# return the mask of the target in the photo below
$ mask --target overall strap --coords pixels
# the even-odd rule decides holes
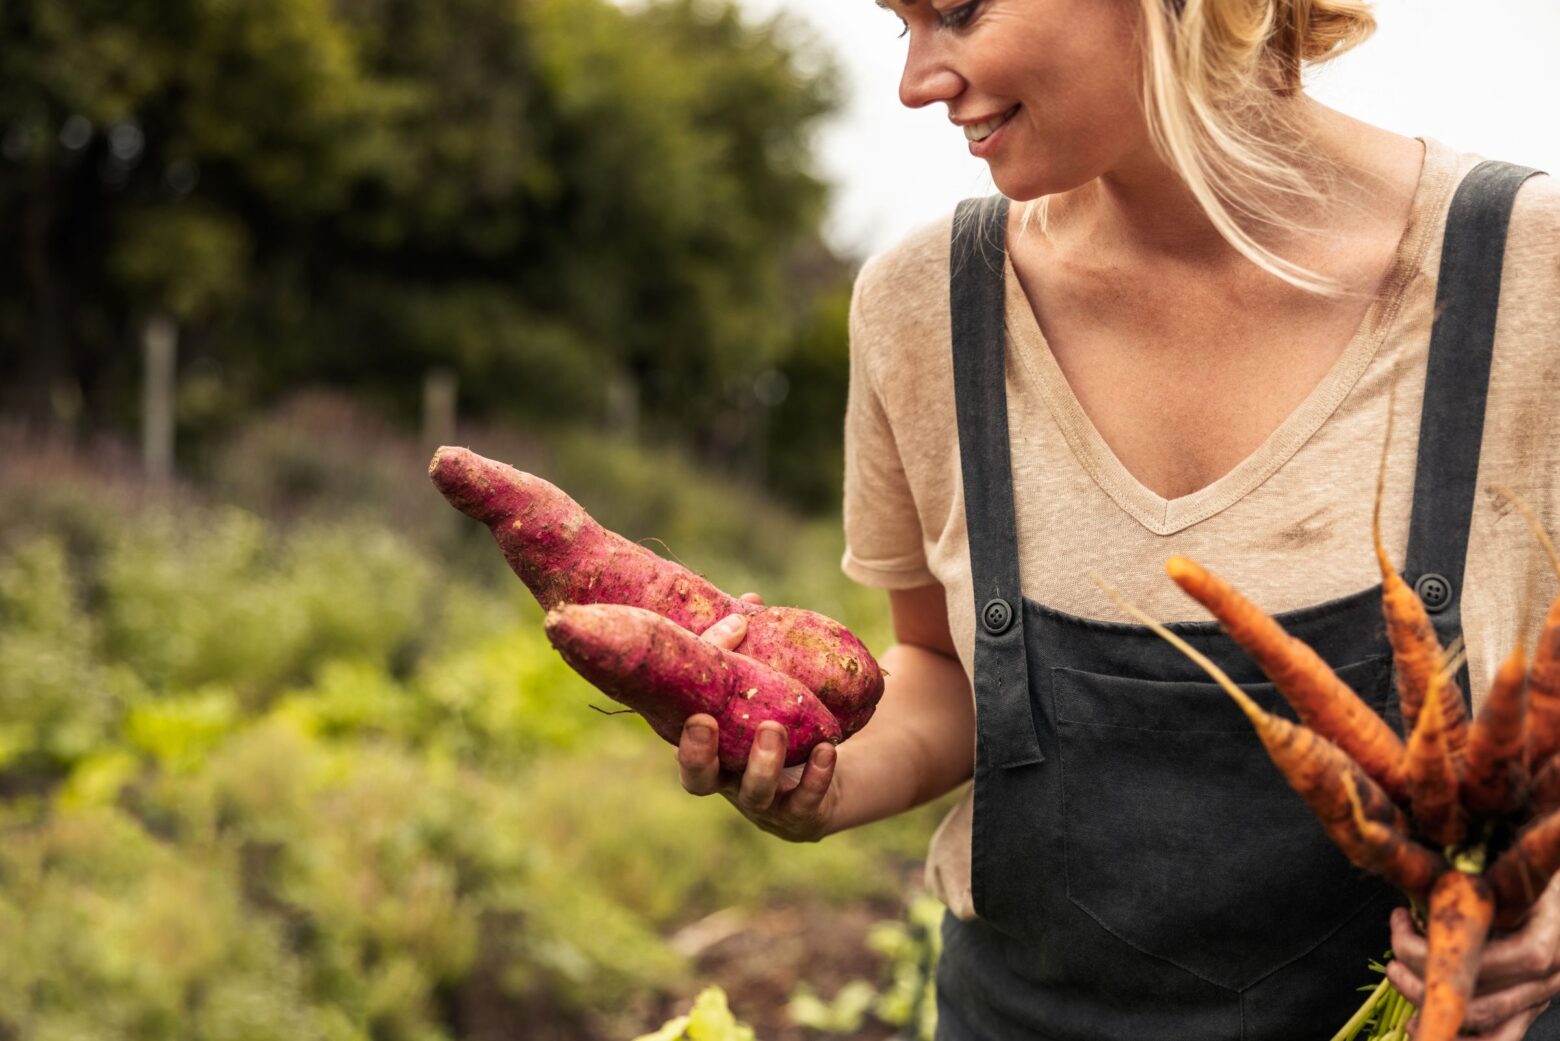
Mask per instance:
[[[1008,200],[994,196],[960,203],[954,219],[950,258],[950,293],[955,396],[972,581],[977,622],[974,671],[978,735],[982,757],[997,767],[1023,766],[1043,761],[1032,713],[1017,546],[1005,380],[1005,238]]]
[[[1416,588],[1445,644],[1461,632],[1460,606],[1469,532],[1477,489],[1477,478],[1508,226],[1517,191],[1537,170],[1492,161],[1479,164],[1464,177],[1451,202],[1444,238],[1422,411],[1408,548],[1404,564],[1404,579]],[[1469,691],[1466,664],[1459,677],[1463,691]]]

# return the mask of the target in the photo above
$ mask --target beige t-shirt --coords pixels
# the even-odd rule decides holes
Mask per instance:
[[[1211,567],[1271,613],[1288,611],[1366,589],[1380,580],[1369,537],[1376,473],[1394,383],[1396,416],[1384,502],[1384,536],[1400,566],[1406,548],[1428,345],[1445,220],[1454,187],[1479,158],[1426,139],[1426,155],[1410,218],[1383,289],[1339,359],[1306,399],[1255,452],[1213,484],[1183,497],[1165,501],[1130,476],[1086,416],[1053,357],[1009,262],[1006,275],[1007,389],[1021,576],[1024,596],[1082,618],[1125,620],[1088,576],[1105,575],[1147,610],[1163,620],[1207,619],[1162,572],[1167,556],[1184,553]],[[966,676],[972,675],[975,626],[951,362],[947,267],[951,218],[944,218],[867,262],[859,277],[852,307],[850,389],[846,425],[844,572],[862,584],[889,589],[942,584],[952,633]],[[1529,179],[1518,197],[1509,232],[1479,474],[1480,491],[1470,533],[1462,613],[1475,705],[1524,624],[1536,625],[1558,584],[1521,515],[1486,490],[1500,484],[1519,492],[1560,537],[1560,180]],[[970,890],[972,791],[968,790],[932,839],[926,871],[928,886],[962,917],[974,916]],[[1535,608],[1523,617],[1524,591],[1531,581]]]

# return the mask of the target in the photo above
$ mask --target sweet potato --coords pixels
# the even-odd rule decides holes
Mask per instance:
[[[797,679],[828,707],[848,736],[869,719],[883,691],[883,675],[869,650],[843,625],[818,613],[798,608],[749,604],[727,594],[706,579],[599,525],[579,504],[550,482],[461,448],[442,447],[430,462],[430,477],[453,506],[489,527],[511,567],[546,609],[565,604],[623,604],[653,611],[696,635],[731,613],[748,616],[748,634],[737,650]]]
[[[694,714],[709,713],[719,724],[719,758],[723,769],[743,770],[759,724],[770,719],[783,724],[787,733],[786,766],[804,762],[814,746],[825,741],[837,744],[843,737],[839,723],[823,704],[798,681],[750,657],[722,650],[655,612],[632,606],[598,604],[560,606],[549,611],[544,625],[549,639],[570,666],[609,696],[644,716],[659,736],[676,745],[686,720]]]

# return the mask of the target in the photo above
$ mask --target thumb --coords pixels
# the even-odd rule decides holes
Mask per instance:
[[[724,650],[733,651],[745,638],[748,626],[747,619],[744,615],[730,615],[713,624],[701,634],[700,638]]]

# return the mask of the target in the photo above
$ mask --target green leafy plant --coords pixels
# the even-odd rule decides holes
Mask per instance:
[[[720,987],[709,987],[700,993],[690,1013],[670,1020],[656,1031],[639,1037],[634,1041],[756,1041],[753,1029],[739,1022],[729,1008],[726,995]]]
[[[886,959],[881,986],[862,980],[848,981],[830,1001],[822,998],[804,983],[796,986],[788,1006],[788,1015],[797,1023],[826,1034],[851,1035],[861,1029],[870,1018],[901,1028],[901,1036],[916,1041],[933,1041],[936,1025],[935,970],[941,951],[940,926],[945,910],[941,902],[925,893],[912,899],[903,918],[879,923],[869,934],[868,945]]]

